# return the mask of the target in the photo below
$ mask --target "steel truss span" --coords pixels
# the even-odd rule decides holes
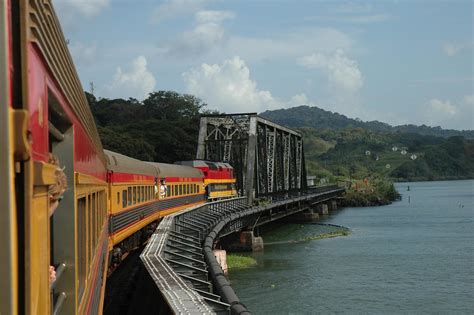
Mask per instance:
[[[243,114],[201,116],[197,155],[197,159],[227,162],[234,166],[239,194],[248,196],[249,202],[256,198],[264,196],[280,195],[287,192],[306,190],[306,169],[305,165],[302,135],[298,132],[259,117],[256,113],[247,113]]]

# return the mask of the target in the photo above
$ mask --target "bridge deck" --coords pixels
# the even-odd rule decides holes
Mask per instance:
[[[264,224],[307,209],[314,204],[337,198],[345,189],[331,186],[318,189],[314,189],[297,195],[288,195],[278,198],[273,198],[272,202],[259,206],[249,207],[245,197],[231,199],[210,203],[181,212],[167,217],[162,220],[140,257],[155,283],[174,313],[225,314],[235,313],[242,314],[249,313],[246,308],[240,301],[228,282],[212,251],[217,238],[240,230],[246,227]]]

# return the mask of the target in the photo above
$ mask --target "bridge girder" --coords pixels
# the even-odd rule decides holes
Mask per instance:
[[[248,113],[244,114],[214,115],[201,117],[197,152],[196,159],[227,162],[233,166],[237,181],[237,188],[241,195],[246,195],[251,203],[254,197],[269,196],[297,190],[306,189],[306,171],[302,137],[300,133],[262,118],[255,113]]]

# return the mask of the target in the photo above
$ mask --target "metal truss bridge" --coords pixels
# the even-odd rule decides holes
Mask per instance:
[[[196,159],[227,162],[234,167],[237,180],[237,187],[240,194],[247,196],[250,205],[254,198],[265,196],[279,195],[283,193],[306,190],[307,184],[302,135],[297,132],[264,119],[253,113],[246,114],[218,115],[205,116],[201,118]]]
[[[164,312],[178,314],[249,314],[251,313],[235,294],[213,252],[215,245],[221,241],[223,237],[236,232],[251,233],[250,238],[253,243],[253,229],[257,226],[287,217],[297,215],[304,219],[311,220],[318,216],[317,212],[324,214],[337,207],[337,200],[346,189],[338,186],[328,186],[316,188],[307,188],[302,135],[297,132],[263,119],[255,114],[236,114],[206,116],[201,118],[197,158],[207,160],[229,162],[234,168],[240,197],[208,203],[164,218],[159,225],[140,257],[150,276],[146,281],[155,285],[166,305]]]

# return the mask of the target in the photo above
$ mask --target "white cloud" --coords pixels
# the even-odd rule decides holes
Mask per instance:
[[[458,43],[447,42],[443,43],[442,48],[443,53],[450,57],[453,57],[465,50],[469,50],[473,48],[473,44],[472,42],[468,43]]]
[[[313,20],[327,22],[337,22],[359,24],[367,24],[374,23],[383,22],[391,18],[388,14],[375,12],[371,4],[355,3],[346,3],[348,4],[334,5],[330,6],[324,11],[319,15],[315,16],[306,17],[305,20]]]
[[[474,129],[474,95],[466,95],[456,103],[449,100],[441,100],[437,98],[432,99],[420,108],[420,116],[428,125],[435,126],[440,126],[444,128],[459,129],[465,129],[470,130]]]
[[[166,43],[157,49],[161,56],[173,59],[179,58],[179,63],[182,64],[183,58],[187,57],[193,60],[197,57],[201,57],[212,60],[218,60],[227,59],[237,55],[247,61],[265,61],[286,58],[295,58],[313,51],[329,52],[339,49],[349,50],[353,45],[354,41],[345,33],[333,28],[321,28],[299,29],[273,37],[248,37],[236,36],[226,33],[223,24],[212,22],[214,23],[199,24],[192,30],[184,33],[178,40]],[[198,30],[201,24],[206,26],[210,34]],[[214,34],[209,31],[214,29]],[[223,36],[218,37],[219,33]]]
[[[352,60],[345,56],[343,50],[338,49],[332,54],[322,53],[320,52],[305,56],[298,59],[299,64],[308,68],[322,69],[327,75],[330,82],[336,86],[344,89],[348,91],[357,91],[363,86],[363,78],[356,61]]]
[[[79,13],[83,16],[88,17],[92,17],[97,15],[105,8],[109,5],[110,1],[108,0],[57,0],[53,2],[57,8],[61,13],[65,14],[66,17],[75,15]]]
[[[201,24],[206,23],[222,23],[224,20],[231,19],[235,18],[235,14],[231,11],[226,11],[208,10],[204,10],[196,13],[195,18],[197,22],[197,23]]]
[[[438,114],[442,115],[447,115],[451,116],[455,115],[458,111],[458,108],[449,101],[444,101],[437,99],[431,99],[429,103],[431,110]]]
[[[86,65],[90,65],[94,64],[97,60],[97,43],[95,41],[89,44],[86,44],[82,42],[77,42],[69,46],[72,55],[75,62],[79,64]]]
[[[155,78],[151,72],[147,68],[147,59],[143,56],[139,56],[132,62],[132,66],[129,72],[123,71],[121,67],[118,67],[114,76],[112,83],[106,86],[103,94],[111,98],[126,98],[133,97],[141,100],[147,97],[148,93],[152,92],[155,88],[156,82]]]
[[[192,30],[184,32],[178,39],[159,49],[163,53],[174,58],[180,58],[193,57],[203,55],[216,48],[222,45],[225,39],[225,31],[221,24],[224,21],[235,17],[234,13],[230,11],[200,11],[195,14],[196,25]]]
[[[193,14],[205,5],[210,0],[169,0],[158,6],[153,12],[151,20],[155,23],[160,23],[166,20],[187,16]]]
[[[321,107],[321,106],[309,100],[305,93],[301,93],[293,96],[287,103],[287,107],[291,107],[303,105],[314,106]]]
[[[465,95],[464,98],[464,103],[471,106],[474,106],[474,94],[470,94],[472,95]]]
[[[196,95],[209,104],[209,108],[214,108],[228,113],[233,112],[256,112],[283,107],[283,103],[274,98],[270,91],[257,89],[257,83],[250,78],[250,71],[243,60],[239,57],[226,60],[221,64],[203,64],[198,68],[192,69],[182,74],[189,93]]]
[[[209,105],[209,109],[216,109],[220,111],[228,113],[249,112],[257,112],[295,106],[304,105],[316,106],[316,104],[310,101],[304,93],[294,95],[290,100],[286,101],[274,97],[270,91],[266,90],[260,90],[255,81],[251,79],[251,72],[244,60],[237,56],[227,60],[220,64],[202,64],[200,67],[191,69],[183,74],[187,92],[197,96]]]

